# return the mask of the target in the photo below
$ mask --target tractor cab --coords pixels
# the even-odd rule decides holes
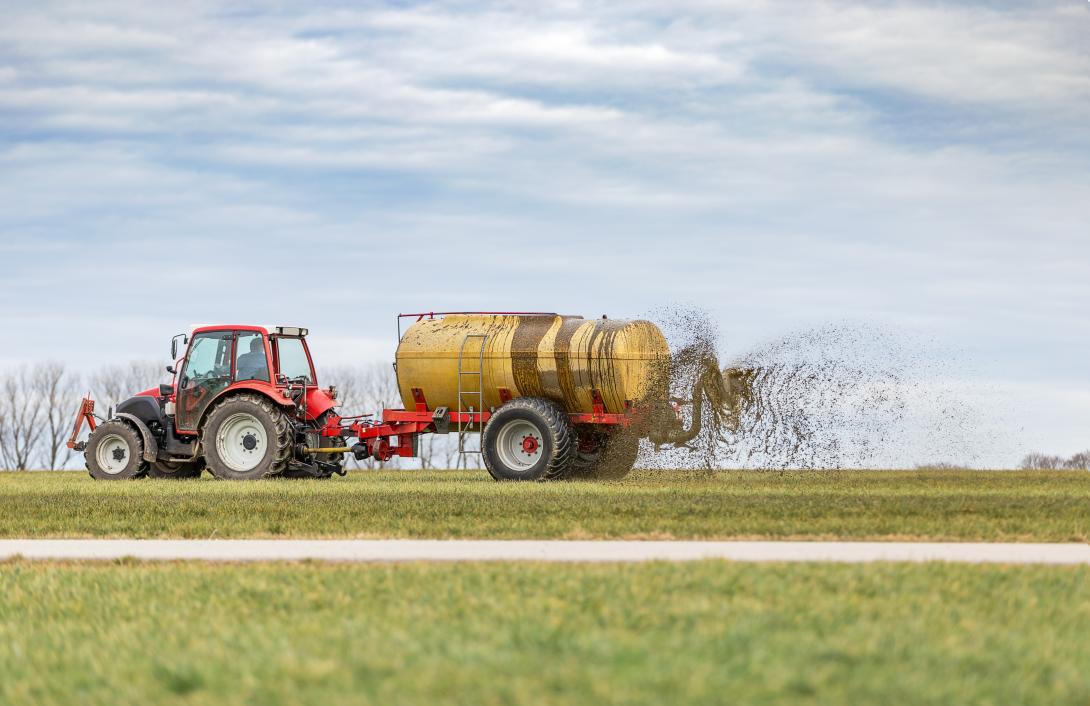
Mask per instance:
[[[306,341],[307,329],[295,327],[227,326],[203,326],[195,329],[190,340],[181,335],[182,344],[188,343],[186,354],[177,370],[173,366],[168,370],[176,375],[176,430],[183,435],[197,433],[202,419],[210,404],[229,389],[250,389],[272,395],[279,401],[301,394],[308,398],[307,388],[316,389],[316,376]],[[177,357],[178,336],[172,342],[172,357]],[[293,396],[286,393],[289,388],[296,392]]]
[[[306,329],[286,326],[204,326],[194,329],[192,339],[181,338],[182,343],[189,343],[184,359],[176,370],[173,366],[168,370],[175,375],[175,427],[179,434],[196,434],[209,405],[229,390],[252,390],[263,393],[282,404],[306,403],[317,386],[311,354],[306,345]],[[178,356],[178,336],[171,343],[171,356]]]

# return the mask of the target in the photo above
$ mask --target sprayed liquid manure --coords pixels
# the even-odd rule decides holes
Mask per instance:
[[[666,371],[670,399],[658,404],[649,440],[641,451],[640,466],[656,468],[727,468],[808,469],[905,467],[949,453],[958,453],[957,461],[972,463],[993,443],[981,410],[957,385],[959,362],[927,352],[931,349],[905,335],[871,325],[831,325],[784,336],[729,359],[724,367],[717,352],[718,330],[710,315],[694,309],[655,310],[648,317],[660,326],[671,345],[671,360]]]

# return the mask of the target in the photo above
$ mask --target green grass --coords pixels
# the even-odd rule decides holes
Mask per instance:
[[[1083,472],[636,472],[622,482],[495,483],[483,472],[403,472],[357,473],[327,481],[218,482],[207,478],[199,481],[94,482],[82,473],[0,473],[0,537],[283,537],[652,538],[692,538],[921,539],[963,541],[1087,541],[1090,536],[1090,474]]]
[[[710,562],[676,565],[407,564],[389,565],[28,564],[0,564],[0,703],[10,706],[53,704],[434,704],[438,703],[493,704],[841,703],[848,704],[1086,704],[1090,697],[1090,568],[951,565],[753,565]]]

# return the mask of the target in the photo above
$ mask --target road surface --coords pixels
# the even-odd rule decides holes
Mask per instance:
[[[867,542],[727,541],[609,541],[517,540],[262,540],[257,539],[213,540],[55,539],[0,539],[0,559],[19,557],[38,560],[109,560],[129,557],[144,560],[274,561],[317,560],[359,562],[452,561],[636,562],[660,560],[679,561],[714,559],[749,562],[785,561],[790,562],[824,561],[854,563],[884,561],[913,562],[939,561],[952,562],[1030,564],[1090,564],[1090,544]]]

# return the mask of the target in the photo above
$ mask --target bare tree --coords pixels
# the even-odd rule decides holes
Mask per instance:
[[[363,366],[339,366],[329,368],[323,371],[321,377],[323,384],[328,383],[336,385],[338,393],[338,413],[344,416],[353,416],[363,414],[379,415],[383,409],[401,407],[401,400],[392,366],[382,363],[371,363]],[[359,467],[372,468],[398,465],[398,458],[394,457],[389,462],[381,463],[372,458],[367,459],[361,463],[352,459],[348,460],[351,467]]]
[[[417,442],[416,456],[419,461],[420,467],[423,470],[432,468],[432,462],[434,454],[435,444],[435,434],[425,434],[418,437]]]
[[[944,461],[937,461],[929,463],[916,465],[914,469],[922,471],[960,471],[969,470],[969,467],[961,464]]]
[[[396,378],[392,365],[381,363],[373,363],[363,368],[363,382],[364,394],[368,401],[379,410],[386,408],[395,408],[401,406],[401,398]]]
[[[18,369],[5,377],[0,385],[0,415],[3,419],[0,442],[1,459],[5,468],[15,470],[27,470],[34,455],[36,447],[44,429],[42,422],[42,405],[34,393],[33,376],[26,367]]]
[[[1049,455],[1037,452],[1033,452],[1025,456],[1021,463],[1021,468],[1027,470],[1056,470],[1064,467],[1065,460],[1059,456]]]
[[[1,395],[0,398],[0,468],[7,469],[8,447],[7,439],[9,435],[8,424],[8,419],[9,415],[6,403]],[[6,385],[7,376],[0,377],[0,392]]]
[[[109,408],[116,408],[117,404],[144,390],[155,387],[161,382],[169,381],[169,375],[165,371],[165,366],[150,360],[132,361],[127,364],[106,366],[93,373],[89,379],[90,389],[96,401],[96,412],[104,415]]]
[[[1073,470],[1090,470],[1090,449],[1076,454],[1066,461],[1064,467]]]
[[[37,455],[39,465],[50,470],[61,468],[68,462],[72,452],[64,445],[71,426],[74,421],[77,404],[77,379],[66,372],[64,365],[57,362],[45,362],[34,367],[31,381],[34,395],[41,407],[44,427]]]
[[[441,440],[440,449],[441,447],[442,468],[447,469],[451,469],[456,468],[462,455],[458,453],[457,438],[456,434],[450,434],[443,436],[438,436],[436,440]]]
[[[421,436],[419,453],[422,469],[453,469],[460,461],[458,450],[456,432],[446,434],[426,434]]]

